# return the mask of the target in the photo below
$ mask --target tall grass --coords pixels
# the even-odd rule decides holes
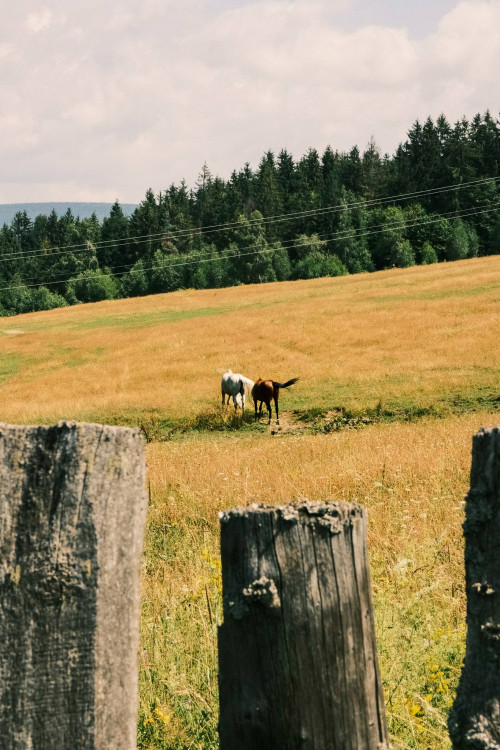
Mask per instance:
[[[442,421],[370,426],[362,430],[312,436],[220,435],[149,445],[148,456],[151,496],[143,580],[144,601],[142,637],[140,748],[217,748],[216,628],[221,619],[220,576],[218,557],[218,511],[234,506],[261,502],[279,504],[303,498],[356,501],[369,508],[369,542],[379,655],[393,747],[439,750],[449,747],[446,720],[463,659],[465,628],[462,533],[463,503],[468,484],[472,435],[481,425],[494,422],[496,417],[485,413]]]
[[[471,436],[482,424],[500,422],[498,315],[500,256],[347,277],[172,294],[93,304],[0,320],[0,421],[45,423],[68,419],[142,425],[148,440],[148,467],[151,498],[143,565],[143,607],[141,631],[139,746],[150,750],[217,747],[216,631],[221,615],[217,512],[223,509],[256,502],[277,504],[303,498],[352,500],[368,506],[369,540],[380,661],[393,744],[396,749],[441,750],[449,747],[445,723],[463,656],[465,623],[461,525],[469,472]],[[282,432],[240,421],[218,407],[220,375],[229,367],[250,377],[300,378],[299,384],[281,396]]]

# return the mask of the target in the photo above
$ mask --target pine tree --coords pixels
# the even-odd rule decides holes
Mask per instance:
[[[124,213],[117,199],[111,209],[108,217],[103,218],[101,237],[102,242],[99,246],[97,253],[100,267],[108,266],[112,267],[119,266],[123,267],[132,261],[132,257],[129,251],[130,249],[127,241],[129,233],[129,222]]]

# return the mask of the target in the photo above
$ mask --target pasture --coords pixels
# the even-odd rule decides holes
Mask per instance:
[[[393,748],[448,748],[446,718],[463,657],[465,623],[462,544],[463,497],[467,489],[472,434],[484,424],[500,423],[498,327],[500,292],[500,257],[494,257],[346,277],[172,294],[102,303],[0,319],[0,365],[1,421],[20,423],[47,423],[66,419],[142,425],[149,442],[147,450],[150,504],[144,555],[139,737],[140,748],[217,748],[217,698],[216,632],[221,610],[217,512],[221,509],[252,502],[281,503],[300,498],[354,500],[369,508],[371,565],[380,663]],[[281,430],[254,423],[250,408],[244,423],[233,418],[234,407],[220,407],[220,377],[228,367],[251,378],[301,379],[280,395]]]

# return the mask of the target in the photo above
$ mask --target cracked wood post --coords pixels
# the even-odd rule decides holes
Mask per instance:
[[[467,624],[466,653],[455,701],[450,712],[448,726],[454,750],[500,750],[500,427],[481,429],[473,438],[470,490],[466,498],[464,530],[465,546],[465,567],[467,610],[466,620]]]
[[[363,508],[343,503],[320,504],[305,502],[301,506],[236,508],[221,515],[221,539],[224,621],[219,630],[220,748],[224,750],[380,750],[389,747],[382,691],[376,652],[366,540],[366,514]]]
[[[144,444],[139,432],[128,428],[62,422],[52,427],[25,427],[0,424],[0,745],[11,750],[119,750],[132,750],[136,747],[139,617],[139,574],[146,506]]]

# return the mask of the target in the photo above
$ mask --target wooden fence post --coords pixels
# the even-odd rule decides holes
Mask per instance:
[[[465,544],[465,566],[467,609],[467,623],[466,654],[455,701],[450,713],[448,724],[454,750],[498,750],[500,746],[500,427],[482,429],[474,436],[472,458],[470,490],[466,499],[464,530]]]
[[[146,506],[144,444],[138,431],[127,428],[62,422],[52,427],[23,427],[0,424],[0,746],[14,750],[132,750],[136,747],[139,574]]]
[[[219,630],[220,750],[380,750],[389,746],[375,643],[366,541],[366,514],[363,508],[343,503],[319,504],[304,502],[301,506],[237,508],[221,515],[221,538],[224,622]]]

